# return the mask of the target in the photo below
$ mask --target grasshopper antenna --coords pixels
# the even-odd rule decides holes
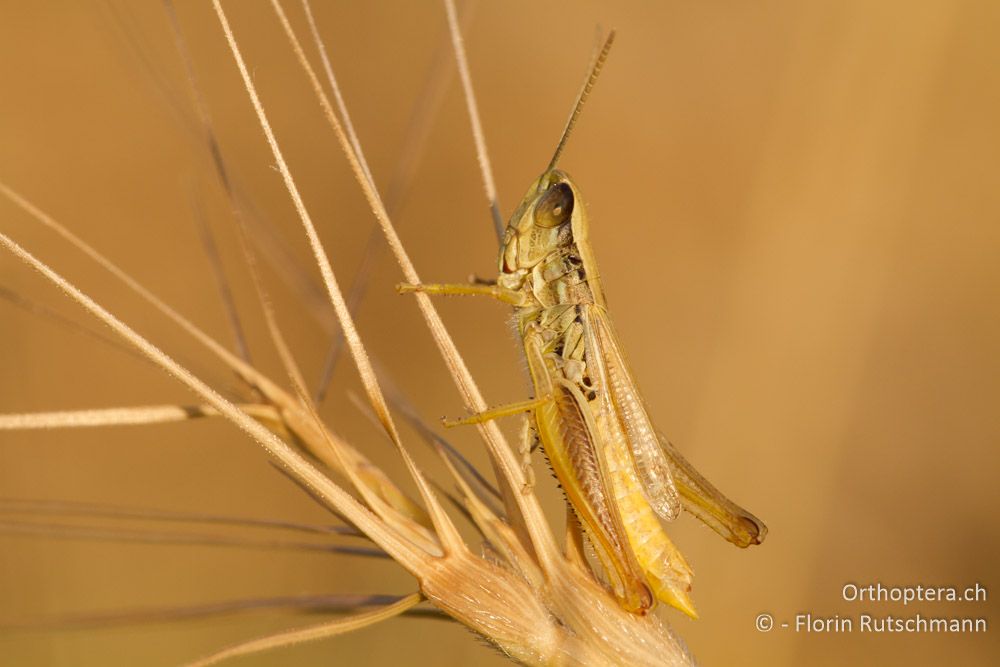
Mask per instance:
[[[587,99],[600,73],[612,46],[616,35],[615,31],[611,30],[602,47],[592,65],[588,76],[578,95],[561,137],[546,171],[554,169]]]

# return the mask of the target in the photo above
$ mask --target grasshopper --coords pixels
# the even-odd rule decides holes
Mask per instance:
[[[556,164],[577,117],[613,42],[613,32],[595,61],[548,167],[529,189],[507,225],[499,257],[499,278],[493,283],[399,285],[399,291],[447,295],[486,295],[512,305],[536,398],[500,407],[453,423],[474,423],[523,412],[530,412],[533,429],[576,516],[570,516],[572,534],[586,533],[609,580],[609,585],[624,608],[643,615],[659,600],[696,618],[697,614],[689,595],[692,571],[663,528],[660,520],[673,521],[683,508],[740,548],[761,543],[768,529],[761,521],[729,500],[699,474],[655,428],[629,367],[611,319],[589,237],[589,223],[578,187]]]

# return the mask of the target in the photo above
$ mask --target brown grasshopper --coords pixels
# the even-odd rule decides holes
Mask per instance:
[[[655,428],[627,363],[609,314],[588,234],[589,222],[576,184],[555,164],[612,43],[613,32],[594,64],[549,166],[531,186],[509,221],[501,247],[498,279],[494,283],[399,285],[399,291],[449,295],[488,295],[513,306],[536,398],[497,408],[454,423],[474,423],[522,412],[531,412],[534,430],[578,520],[588,538],[606,572],[612,589],[625,609],[645,614],[658,599],[696,617],[689,594],[692,571],[663,529],[660,520],[674,520],[682,507],[740,548],[761,543],[768,529],[761,521],[729,500],[699,474]]]

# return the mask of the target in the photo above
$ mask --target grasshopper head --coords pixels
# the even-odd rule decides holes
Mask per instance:
[[[578,190],[568,175],[557,169],[550,169],[532,184],[508,223],[500,259],[500,271],[506,273],[529,270],[557,250],[565,248],[573,243],[578,229],[585,230],[585,217]]]

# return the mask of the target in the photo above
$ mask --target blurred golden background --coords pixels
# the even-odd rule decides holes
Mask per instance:
[[[988,665],[1000,658],[997,634],[907,635],[759,633],[753,621],[761,611],[791,623],[797,613],[990,617],[993,604],[845,603],[843,584],[996,586],[999,538],[997,485],[1000,389],[1000,3],[946,0],[823,3],[778,0],[761,2],[480,3],[466,27],[466,42],[505,217],[547,163],[584,72],[598,26],[618,28],[618,42],[561,163],[587,195],[594,243],[615,320],[657,424],[714,483],[769,524],[765,544],[741,553],[686,516],[669,530],[695,570],[700,621],[662,610],[704,665]],[[8,2],[0,6],[0,177],[227,344],[232,340],[194,218],[200,208],[212,223],[258,365],[280,379],[227,212],[203,148],[189,127],[195,116],[166,15],[159,2]],[[413,583],[395,564],[311,553],[29,537],[10,533],[7,517],[0,538],[0,623],[301,593],[406,593]],[[166,426],[0,434],[0,496],[324,522],[330,518],[269,465],[262,451],[226,423],[204,421]],[[447,47],[444,11],[437,3],[315,1],[315,12],[377,182],[391,181],[436,53]],[[266,1],[225,3],[279,138],[344,286],[356,271],[373,222]],[[0,412],[14,412],[191,402],[191,395],[159,371],[109,346],[3,302],[0,306]],[[423,278],[442,281],[494,275],[496,250],[458,80],[453,78],[432,122],[416,176],[395,219]],[[243,192],[312,276],[308,250],[209,3],[181,0],[178,15],[227,160]],[[14,665],[175,664],[231,642],[305,622],[302,616],[267,612],[193,621],[0,634],[0,663]],[[461,413],[460,403],[412,302],[391,290],[401,276],[387,253],[381,253],[358,323],[374,356],[429,420]],[[505,664],[457,624],[397,618],[354,635],[245,659],[238,664]],[[77,252],[4,200],[0,205],[1,228],[221,389],[235,381],[193,343]],[[438,305],[490,402],[524,399],[528,388],[503,305],[450,299]],[[324,413],[336,429],[402,478],[390,448],[347,399],[358,387],[349,361],[339,366]],[[317,378],[329,335],[272,268],[267,276],[300,363]],[[16,260],[0,256],[0,286],[90,325],[81,311]],[[480,465],[485,461],[473,431],[448,433]],[[543,494],[557,518],[561,499],[535,457]],[[299,5],[288,3],[295,25],[306,35]]]

